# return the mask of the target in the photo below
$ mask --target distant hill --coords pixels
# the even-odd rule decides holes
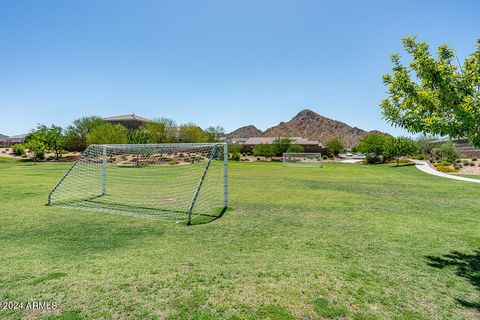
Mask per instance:
[[[244,126],[232,132],[227,134],[227,137],[232,138],[242,138],[259,137],[263,136],[263,132],[257,128],[253,125],[247,125],[249,126]]]
[[[226,135],[229,137],[269,137],[286,136],[307,138],[311,140],[317,140],[324,143],[333,138],[340,138],[344,143],[346,147],[351,147],[358,143],[361,138],[370,133],[383,133],[376,130],[369,132],[356,127],[352,127],[342,122],[330,119],[306,108],[299,113],[288,122],[282,122],[268,129],[263,132],[252,125],[240,128]]]

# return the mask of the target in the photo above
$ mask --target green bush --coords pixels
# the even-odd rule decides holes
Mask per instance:
[[[325,155],[322,156],[323,160],[327,160],[329,158]]]
[[[447,166],[439,166],[435,168],[437,169],[435,170],[446,173],[454,172],[458,172],[460,170]]]
[[[367,164],[375,164],[380,162],[380,157],[374,154],[367,154],[365,158]]]
[[[239,161],[241,157],[241,154],[238,152],[234,152],[232,155],[232,160],[237,161]]]
[[[255,146],[253,150],[255,156],[259,156],[272,157],[275,155],[275,151],[273,145],[267,144],[259,144]]]
[[[292,144],[288,147],[287,152],[296,153],[302,153],[304,152],[304,148],[300,145],[294,144]]]
[[[472,158],[472,161],[477,161],[477,158]]]
[[[475,166],[475,163],[473,161],[468,164],[471,166]]]
[[[333,160],[334,159],[334,155],[333,154],[329,154],[328,157],[328,159]]]
[[[25,154],[26,154],[26,149],[24,145],[22,144],[16,144],[12,146],[12,150],[13,154],[17,156],[21,156]]]
[[[467,166],[468,164],[469,166],[469,161],[467,160],[463,160],[463,165]]]
[[[451,141],[447,141],[432,150],[432,153],[437,160],[441,160],[448,161],[453,163],[458,157],[458,151],[455,146]]]
[[[420,160],[424,160],[425,158],[423,154],[418,154],[416,157],[416,159]]]

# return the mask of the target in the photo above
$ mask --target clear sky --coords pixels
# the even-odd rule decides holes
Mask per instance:
[[[474,50],[475,39],[480,37],[480,1],[338,1],[302,0],[180,1],[142,1],[32,0],[32,1],[0,1],[0,133],[11,135],[27,132],[39,123],[66,126],[77,118],[89,115],[109,116],[133,113],[149,118],[168,117],[180,123],[193,122],[203,127],[221,124],[228,132],[249,123],[263,129],[287,120],[304,108],[309,108],[325,116],[368,130],[377,129],[400,135],[401,130],[388,126],[381,118],[379,103],[386,93],[380,77],[391,68],[389,55],[401,51],[400,39],[410,33],[436,47],[443,42],[455,48],[461,61]]]

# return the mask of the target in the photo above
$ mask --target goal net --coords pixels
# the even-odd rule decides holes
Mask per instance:
[[[221,214],[228,204],[227,177],[227,145],[223,143],[208,143],[204,144],[169,144],[89,145],[48,195],[48,203],[52,205],[151,218],[171,220],[178,222],[185,221],[189,224],[196,218],[212,219]]]
[[[323,167],[322,157],[321,153],[283,153],[283,165],[286,166],[292,165],[305,166],[319,167]]]

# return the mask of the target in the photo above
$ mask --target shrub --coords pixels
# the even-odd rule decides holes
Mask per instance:
[[[468,164],[471,166],[475,166],[475,163],[473,161]]]
[[[472,158],[472,161],[477,161],[477,158]]]
[[[22,155],[26,154],[26,149],[24,145],[22,144],[16,144],[12,146],[12,150],[14,155],[18,156],[22,156]]]
[[[447,173],[454,172],[458,172],[458,169],[453,168],[448,166],[440,166],[436,167],[436,170],[442,172]]]
[[[462,168],[462,165],[457,163],[456,162],[453,166],[453,168],[458,170]]]
[[[322,156],[323,160],[327,160],[329,158],[325,155]]]
[[[333,160],[334,159],[334,155],[333,154],[329,154],[328,157],[328,159]]]
[[[453,164],[447,161],[441,161],[434,164],[435,167],[442,166],[450,166]]]
[[[241,157],[241,154],[238,152],[234,152],[232,155],[232,160],[237,161],[239,161]]]
[[[253,149],[254,155],[258,157],[259,156],[272,157],[275,155],[275,151],[274,150],[273,145],[265,144],[257,144]]]
[[[367,154],[365,158],[367,164],[372,164],[379,163],[380,161],[380,157],[376,156],[378,155],[372,154]]]
[[[469,161],[467,160],[463,160],[463,165],[466,165],[464,166],[469,165]]]
[[[425,158],[423,154],[418,154],[416,157],[416,159],[420,160],[424,160]]]
[[[458,152],[456,148],[452,142],[451,141],[447,141],[432,150],[432,153],[437,160],[443,160],[451,162],[455,162],[455,161],[458,157]]]
[[[302,153],[304,152],[304,148],[300,145],[295,144],[291,144],[288,148],[287,152],[298,153]]]

